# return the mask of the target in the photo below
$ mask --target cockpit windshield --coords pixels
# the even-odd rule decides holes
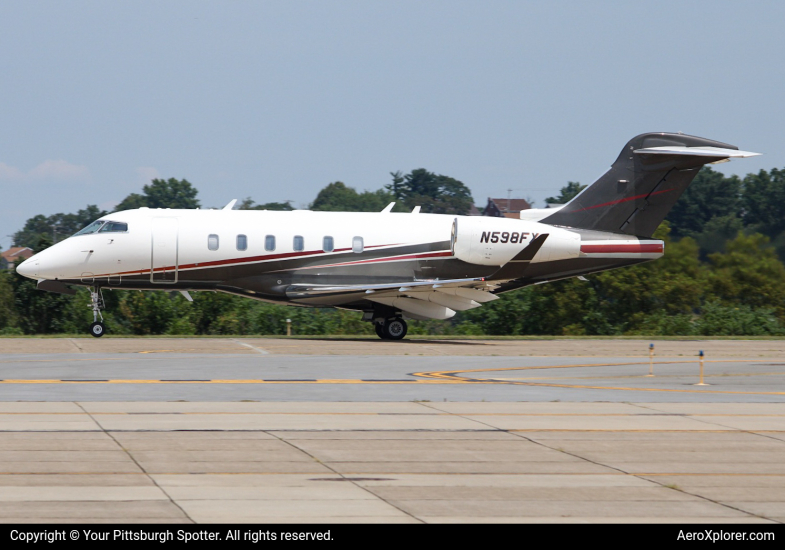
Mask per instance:
[[[101,227],[105,223],[104,220],[98,220],[93,222],[81,230],[74,234],[74,236],[90,234],[97,232]]]
[[[128,227],[127,223],[107,221],[103,227],[100,230],[101,233],[108,232],[128,232]]]
[[[98,220],[93,222],[78,232],[74,234],[74,236],[91,234],[98,232],[104,233],[111,232],[115,233],[118,232],[128,232],[128,224],[124,222],[118,222],[103,220]]]

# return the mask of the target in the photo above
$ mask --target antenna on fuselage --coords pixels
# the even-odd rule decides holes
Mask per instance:
[[[222,210],[232,210],[237,202],[237,199],[232,199],[225,207],[224,206]]]
[[[394,202],[392,202],[386,206],[381,212],[382,213],[387,213],[391,212],[392,209],[396,203]]]

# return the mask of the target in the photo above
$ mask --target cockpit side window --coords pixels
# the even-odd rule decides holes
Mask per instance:
[[[104,220],[96,220],[78,232],[74,234],[74,236],[90,234],[97,232],[105,222]]]
[[[128,232],[128,224],[121,222],[116,222],[108,221],[100,230],[100,232]]]

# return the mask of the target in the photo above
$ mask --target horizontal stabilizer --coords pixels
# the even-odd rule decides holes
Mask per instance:
[[[747,158],[761,155],[758,153],[710,146],[704,147],[668,146],[652,147],[633,150],[635,154],[674,155],[694,156],[705,157],[713,157],[718,159],[737,158]]]

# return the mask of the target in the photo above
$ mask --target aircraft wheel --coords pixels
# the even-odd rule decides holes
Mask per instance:
[[[375,330],[378,337],[382,339],[386,339],[387,338],[385,334],[384,327],[384,325],[382,324],[375,323]]]
[[[400,340],[404,338],[407,332],[408,327],[406,322],[403,319],[398,318],[389,320],[384,324],[383,330],[387,339],[394,340]]]
[[[104,332],[105,332],[105,328],[104,324],[99,322],[94,322],[96,323],[91,324],[90,332],[92,336],[97,338],[103,336]]]

